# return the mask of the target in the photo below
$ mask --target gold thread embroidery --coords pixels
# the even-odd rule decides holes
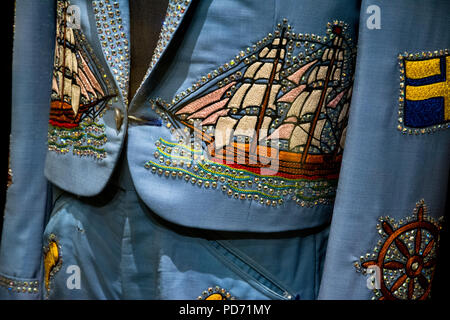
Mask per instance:
[[[48,239],[48,243],[46,247],[44,247],[44,284],[48,294],[51,288],[51,280],[54,276],[60,269],[62,265],[62,259],[61,255],[60,246],[56,237],[54,234],[50,234]]]

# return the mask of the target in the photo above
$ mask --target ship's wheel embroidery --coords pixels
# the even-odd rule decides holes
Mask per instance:
[[[234,59],[205,76],[191,88],[176,96],[171,104],[158,99],[151,101],[154,108],[174,134],[174,142],[161,139],[156,143],[155,161],[149,160],[145,167],[166,176],[181,177],[195,184],[207,187],[218,187],[229,195],[237,198],[257,200],[265,204],[277,206],[288,197],[302,205],[328,204],[333,201],[344,145],[351,93],[354,58],[354,46],[346,34],[347,24],[337,21],[329,24],[327,36],[295,33],[285,19],[276,30],[252,47],[240,52]]]
[[[65,153],[72,149],[74,154],[95,156],[101,160],[106,154],[101,148],[106,142],[106,138],[104,125],[96,122],[102,115],[109,101],[116,93],[110,85],[108,78],[104,73],[92,49],[87,42],[81,30],[69,27],[67,21],[69,1],[57,1],[57,11],[56,34],[55,51],[52,84],[51,104],[49,122],[49,150],[61,153]]]
[[[380,218],[380,223],[377,227],[384,240],[380,241],[372,254],[361,257],[359,262],[354,262],[358,272],[366,273],[368,268],[376,267],[379,273],[374,276],[380,276],[379,289],[375,289],[375,298],[386,300],[400,299],[407,300],[418,299],[423,300],[429,298],[436,264],[436,260],[441,224],[427,215],[427,207],[422,199],[416,206],[414,216],[401,220],[398,224],[392,217]]]

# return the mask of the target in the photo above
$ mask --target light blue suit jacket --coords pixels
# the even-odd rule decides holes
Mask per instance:
[[[428,298],[438,244],[439,218],[444,215],[450,158],[449,55],[450,37],[447,32],[450,4],[443,0],[419,3],[412,1],[298,1],[172,0],[149,69],[135,97],[127,101],[129,62],[129,18],[127,1],[70,1],[71,12],[64,1],[17,1],[15,23],[11,160],[13,184],[9,187],[0,254],[0,296],[16,298],[40,298],[43,280],[42,235],[47,221],[50,184],[79,196],[95,196],[105,188],[121,156],[125,153],[136,190],[147,206],[163,219],[185,226],[212,230],[270,232],[306,229],[332,223],[320,293],[321,299]]]

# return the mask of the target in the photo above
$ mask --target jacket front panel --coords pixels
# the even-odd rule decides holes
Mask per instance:
[[[127,154],[131,172],[139,194],[153,211],[170,221],[184,225],[210,229],[258,231],[279,231],[314,227],[329,221],[336,187],[345,134],[346,118],[350,101],[354,58],[354,36],[357,26],[357,3],[351,1],[346,4],[305,2],[300,6],[295,2],[285,1],[263,2],[203,1],[192,3],[176,26],[172,39],[130,106],[130,114],[144,120],[130,123]],[[178,14],[176,8],[170,11],[169,16]],[[312,12],[321,12],[312,18]],[[171,35],[163,32],[162,38]]]
[[[111,174],[123,155],[131,172],[133,185],[151,212],[177,224],[203,229],[266,232],[311,228],[332,221],[320,299],[371,298],[408,299],[429,298],[439,244],[440,220],[444,213],[449,165],[448,49],[450,42],[446,33],[448,2],[440,0],[425,3],[380,1],[378,8],[369,1],[208,1],[170,0],[158,45],[138,93],[128,102],[129,30],[128,1],[38,1],[17,0],[11,162],[14,180],[8,191],[0,258],[0,286],[2,297],[37,298],[43,285],[44,265],[58,268],[59,262],[46,241],[43,260],[42,237],[49,207],[44,179],[76,196],[97,196],[111,181]],[[187,258],[160,260],[167,280],[177,264],[182,266]],[[371,289],[365,276],[378,269],[379,283]],[[169,289],[186,276],[180,272],[174,282],[165,282]],[[164,243],[169,253],[178,253],[173,243]],[[307,255],[312,263],[322,264],[324,259]],[[222,254],[223,242],[212,242]],[[356,42],[358,46],[357,62],[354,68]],[[137,240],[141,249],[147,244]],[[169,299],[171,289],[164,293]]]

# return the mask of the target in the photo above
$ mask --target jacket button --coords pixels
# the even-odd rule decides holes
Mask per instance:
[[[123,123],[124,116],[122,111],[121,109],[116,107],[114,110],[115,116],[116,128],[119,132]]]

